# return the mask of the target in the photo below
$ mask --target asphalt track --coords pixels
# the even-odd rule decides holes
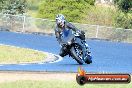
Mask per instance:
[[[87,40],[87,42],[89,45],[90,46],[93,58],[93,63],[88,65],[86,64],[85,63],[82,67],[88,72],[103,72],[126,73],[132,73],[132,44],[127,43],[123,43],[98,40]],[[59,52],[60,47],[54,36],[39,35],[29,34],[23,34],[19,33],[7,32],[1,31],[0,34],[0,44],[10,45],[22,47],[27,48],[31,48],[37,50],[49,52],[54,54],[58,54]],[[0,65],[0,70],[7,71],[54,71],[73,72],[77,72],[77,70],[79,66],[71,57],[66,56],[63,60],[55,63],[51,63],[35,64],[30,64],[20,65],[18,64]]]

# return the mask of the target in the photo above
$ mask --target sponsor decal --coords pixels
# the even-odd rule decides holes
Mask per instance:
[[[84,72],[86,71],[81,68],[83,67],[79,67],[78,69],[78,73],[76,75],[76,80],[79,85],[83,85],[87,83],[87,84],[92,83],[130,83],[131,81],[131,76],[128,74],[113,74],[115,73],[111,74],[103,74],[105,73],[101,74],[102,73],[96,74],[91,74]]]

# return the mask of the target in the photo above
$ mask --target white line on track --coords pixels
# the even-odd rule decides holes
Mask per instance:
[[[15,64],[18,65],[29,65],[27,64]]]
[[[42,62],[38,63],[36,64],[45,64]]]

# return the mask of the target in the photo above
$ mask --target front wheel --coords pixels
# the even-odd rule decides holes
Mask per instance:
[[[81,66],[83,64],[82,57],[82,52],[81,48],[77,47],[79,48],[75,47],[72,47],[71,50],[71,54],[72,58],[74,58]]]

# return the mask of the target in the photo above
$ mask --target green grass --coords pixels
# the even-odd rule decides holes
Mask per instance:
[[[8,63],[12,64],[30,62],[40,61],[44,60],[44,59],[46,56],[47,55],[42,52],[36,51],[35,51],[31,49],[21,48],[14,47],[2,45],[0,45],[0,63],[3,64]]]
[[[50,79],[47,81],[33,81],[29,80],[23,81],[10,82],[6,83],[0,83],[0,88],[132,88],[132,83],[128,84],[86,84],[83,86],[78,85],[76,82],[77,81],[65,81],[53,80],[49,81]]]
[[[39,6],[43,0],[27,0],[27,9],[28,7],[27,14],[30,16],[36,18],[37,17],[38,9]]]
[[[97,6],[93,6],[88,9],[87,12],[88,13],[86,17],[84,17],[86,18],[81,21],[84,23],[90,24],[94,24],[97,25],[95,24],[106,26],[114,26],[114,20],[117,13],[117,11],[114,6],[109,7],[111,6],[108,7],[96,5]]]
[[[28,10],[27,13],[29,15],[32,17],[36,18],[37,16],[38,11],[36,10]]]

